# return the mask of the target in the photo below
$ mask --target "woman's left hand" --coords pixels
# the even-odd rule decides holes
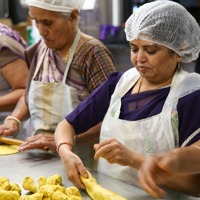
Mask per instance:
[[[166,192],[159,187],[160,186],[164,185],[165,182],[171,177],[173,173],[168,170],[164,170],[159,167],[161,163],[163,156],[162,154],[159,155],[146,157],[140,168],[138,172],[138,176],[137,178],[139,183],[143,189],[144,190],[151,195],[157,198],[162,198],[162,196],[166,196],[167,195]]]
[[[19,151],[23,151],[32,149],[41,148],[45,148],[45,147],[49,149],[49,150],[56,151],[56,146],[54,136],[39,134],[32,137],[29,137],[24,144],[20,145],[17,150]]]
[[[101,142],[102,143],[96,144],[94,146],[94,150],[95,148],[96,152],[94,157],[96,160],[100,158],[98,157],[102,157],[104,158],[111,164],[116,163],[123,166],[130,166],[133,159],[133,152],[129,149],[116,140],[117,139],[111,138],[113,139],[108,139]]]

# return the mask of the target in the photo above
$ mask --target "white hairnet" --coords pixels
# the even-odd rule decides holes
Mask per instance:
[[[80,11],[85,1],[86,0],[26,0],[26,4],[29,6],[33,6],[47,10],[58,12],[70,12],[75,9],[78,9]]]
[[[168,48],[172,50],[182,57],[182,62],[190,62],[197,59],[200,51],[200,28],[198,24],[191,14],[182,6],[180,4],[170,1],[154,1],[156,2],[147,3],[137,9],[129,18],[126,22],[125,29],[126,37],[129,42],[135,39],[140,39],[148,41],[159,44]]]

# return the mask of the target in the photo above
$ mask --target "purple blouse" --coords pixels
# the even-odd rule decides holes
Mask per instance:
[[[121,77],[123,73],[121,72],[113,72],[108,78],[100,87],[93,91],[91,95],[84,101],[70,114],[65,119],[71,124],[72,124],[75,129],[77,135],[82,133],[86,131],[90,128],[96,125],[103,120],[109,106],[110,99],[115,89],[117,83]],[[119,118],[125,120],[134,121],[143,119],[159,114],[162,110],[164,104],[169,92],[170,87],[165,87],[165,88],[154,90],[149,91],[141,92],[137,94],[131,94],[132,88],[122,97],[122,101],[121,112]],[[199,90],[195,92],[179,99],[177,107],[179,122],[179,145],[181,146],[184,141],[195,131],[200,127],[200,92]],[[200,139],[200,134],[199,134],[191,140],[187,145],[187,146],[195,142]],[[135,108],[138,106],[138,109]]]

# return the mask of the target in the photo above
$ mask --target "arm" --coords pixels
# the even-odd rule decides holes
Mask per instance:
[[[166,195],[166,192],[158,187],[159,186],[165,187],[172,190],[186,194],[190,195],[199,196],[199,191],[200,175],[192,175],[173,173],[164,170],[159,167],[160,160],[163,154],[155,156],[145,157],[145,156],[132,151],[127,148],[115,139],[103,140],[100,144],[96,144],[94,147],[96,151],[95,159],[99,159],[99,157],[103,157],[105,159],[111,164],[116,163],[123,166],[129,166],[134,168],[139,171],[138,178],[139,182],[144,190],[153,196],[159,198],[163,196],[161,195]],[[198,150],[191,146],[189,148],[188,161],[195,160],[195,155],[199,153]],[[179,171],[179,168],[185,170],[185,167],[189,166],[192,163],[187,163],[184,168],[180,165],[176,170]],[[181,158],[183,163],[187,162],[184,158],[183,152],[181,152]],[[200,161],[194,161],[199,164],[197,167],[190,167],[197,170],[200,166]],[[190,153],[194,153],[195,150],[196,152],[192,158],[189,155]],[[175,158],[169,157],[173,160]],[[200,157],[200,153],[197,158]],[[180,150],[177,152],[180,153]]]
[[[16,60],[8,64],[1,69],[3,75],[12,88],[13,91],[5,95],[0,97],[0,112],[5,112],[12,111],[15,107],[18,101],[23,94],[25,90],[27,80],[29,71],[25,61],[24,60],[19,58],[19,59]]]
[[[90,143],[94,143],[99,142],[100,131],[101,127],[101,121],[99,124],[93,127],[87,131],[81,134],[77,135],[76,140],[76,144],[79,145],[77,144]]]
[[[79,176],[81,175],[86,178],[88,178],[88,175],[86,169],[85,169],[83,164],[79,157],[76,155],[71,151],[71,147],[68,145],[64,144],[60,146],[59,150],[59,154],[65,167],[66,171],[67,177],[76,187],[85,189],[85,187],[83,183],[81,181]],[[75,132],[73,126],[66,120],[62,120],[58,125],[56,129],[55,136],[54,134],[55,138],[56,146],[57,146],[62,142],[68,142],[73,143],[73,137],[75,136]]]
[[[194,196],[200,196],[199,190],[200,178],[199,171],[200,173],[200,156],[199,149],[194,147],[193,145],[200,146],[200,140],[194,144],[190,146],[182,148],[178,148],[170,152],[159,154],[155,156],[151,156],[146,158],[139,171],[138,176],[138,180],[143,189],[147,192],[153,196],[158,197],[166,193],[158,187],[161,186],[186,194]]]
[[[5,121],[4,124],[0,126],[0,135],[4,134],[4,135],[8,136],[9,135],[14,135],[18,130],[18,123],[17,121],[12,119],[9,119]],[[17,105],[12,114],[14,116],[16,116],[22,120],[24,118],[28,115],[29,111],[27,106],[25,102],[25,98],[24,95],[23,95],[18,102]]]
[[[139,169],[141,165],[145,158],[145,156],[141,154],[134,152],[129,149],[116,140],[117,139],[111,138],[113,139],[109,139],[105,140],[98,144],[95,144],[94,147],[96,151],[94,158],[97,160],[98,159],[101,157],[102,157],[107,160],[110,164],[112,164],[116,163],[123,166],[129,166],[134,168],[137,170]]]
[[[55,141],[57,146],[62,142],[68,142],[73,143],[73,137],[75,136],[75,132],[78,135],[86,131],[90,128],[98,124],[102,121],[105,114],[109,105],[110,97],[113,92],[115,88],[115,81],[117,76],[118,78],[118,73],[109,76],[110,82],[108,80],[92,93],[87,99],[77,106],[77,108],[70,114],[66,118],[66,119],[59,123],[56,129],[55,135]],[[74,183],[74,185],[80,188],[85,188],[85,187],[80,180],[79,175],[80,174],[85,177],[87,177],[87,174],[82,162],[79,157],[71,152],[71,147],[67,145],[61,145],[59,151],[61,157],[67,173],[68,179]]]
[[[37,134],[37,135],[27,138],[26,142],[19,146],[17,150],[20,151],[24,151],[37,148],[42,148],[46,146],[50,149],[48,150],[56,151],[56,145],[55,141],[54,136],[41,134]],[[101,123],[99,123],[99,124],[85,132],[76,136],[76,144],[91,143],[99,142],[99,137],[100,133]]]

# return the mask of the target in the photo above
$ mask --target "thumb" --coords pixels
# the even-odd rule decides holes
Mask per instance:
[[[170,154],[164,157],[158,162],[158,166],[163,170],[171,173],[177,172],[179,167],[178,160],[177,154],[176,156],[174,153],[170,153]]]
[[[85,178],[89,178],[89,176],[87,172],[87,171],[83,165],[80,166],[80,165],[77,167],[80,174],[82,176]]]
[[[96,151],[98,147],[98,144],[94,144],[94,150]]]
[[[17,130],[13,128],[9,128],[11,129],[4,130],[3,134],[6,136],[10,136],[15,134],[17,131]]]

